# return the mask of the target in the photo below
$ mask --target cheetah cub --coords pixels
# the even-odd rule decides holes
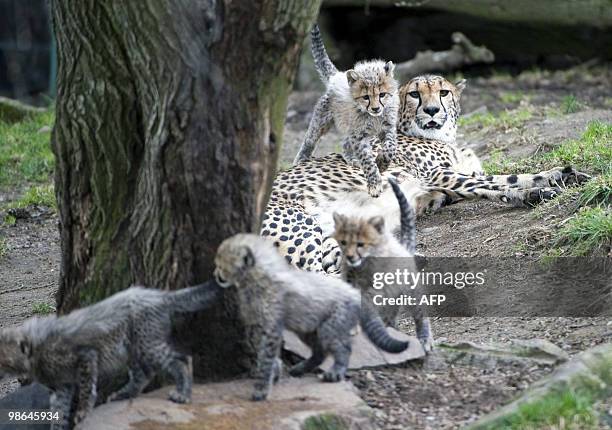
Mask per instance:
[[[312,356],[291,368],[289,372],[293,377],[315,370],[330,353],[334,358],[333,368],[322,376],[325,382],[335,382],[344,379],[351,352],[351,331],[359,322],[371,342],[383,350],[395,353],[401,352],[408,347],[408,343],[392,338],[387,332],[379,316],[368,308],[361,308],[360,293],[342,280],[316,273],[303,271],[293,268],[278,252],[272,242],[253,234],[239,234],[226,240],[220,245],[215,258],[215,278],[222,287],[236,286],[240,313],[247,324],[258,326],[261,336],[257,362],[257,375],[260,379],[256,382],[252,400],[266,400],[273,383],[280,375],[279,357],[282,340],[283,330],[287,329],[297,334],[301,340],[311,348]]]
[[[327,88],[325,94],[317,101],[305,138],[295,159],[294,165],[310,158],[321,136],[329,130],[333,121],[341,133],[345,135],[343,142],[343,156],[347,163],[361,167],[367,180],[368,192],[372,197],[377,197],[381,194],[383,186],[380,172],[386,169],[395,155],[397,143],[396,138],[396,127],[399,107],[398,82],[393,78],[394,63],[377,60],[358,62],[354,68],[345,72],[338,71],[329,58],[324,47],[318,26],[315,25],[311,33],[313,55],[316,69]],[[373,146],[378,139],[381,145],[375,158]]]
[[[109,400],[125,399],[137,396],[159,372],[168,373],[176,381],[177,390],[170,393],[170,400],[179,403],[190,402],[192,379],[189,364],[189,357],[177,351],[170,343],[172,314],[176,312],[194,312],[211,306],[222,291],[212,280],[202,285],[171,292],[134,286],[93,305],[72,312],[64,316],[49,316],[42,318],[32,318],[20,326],[0,330],[0,380],[6,375],[23,376],[43,384],[52,390],[51,409],[62,413],[62,423],[52,424],[52,429],[71,429],[85,418],[96,404],[98,381],[117,377],[127,365],[129,369],[129,382],[121,389],[111,396]]]
[[[416,251],[416,227],[415,223],[416,215],[394,178],[388,178],[400,207],[400,225],[399,240],[394,237],[393,232],[386,230],[383,216],[375,216],[368,219],[363,219],[334,213],[335,231],[333,235],[343,252],[342,269],[342,275],[345,280],[362,291],[365,297],[373,298],[374,294],[381,294],[372,290],[372,282],[375,272],[392,272],[396,270],[398,260],[394,258],[386,259],[382,257],[398,257],[404,259],[405,268],[414,272],[418,271],[415,257]],[[433,337],[431,331],[429,318],[425,316],[422,308],[410,306],[416,327],[417,337],[425,350],[428,354],[433,348]],[[405,310],[398,306],[377,306],[376,309],[386,325],[395,327],[400,313]],[[381,291],[387,297],[397,297],[402,294],[410,294],[410,290],[402,285],[387,285]],[[379,259],[368,261],[369,257],[379,257]]]

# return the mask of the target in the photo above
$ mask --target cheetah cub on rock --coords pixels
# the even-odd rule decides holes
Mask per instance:
[[[171,292],[134,286],[93,305],[74,311],[66,316],[49,316],[42,318],[32,318],[20,326],[0,330],[0,380],[6,375],[22,376],[45,385],[52,390],[51,409],[62,413],[62,422],[51,425],[53,429],[71,429],[85,418],[96,404],[99,381],[118,377],[127,366],[129,370],[129,383],[108,398],[114,400],[136,397],[143,390],[157,373],[168,373],[175,380],[177,390],[170,393],[170,400],[179,403],[190,402],[192,378],[188,363],[189,357],[177,351],[170,343],[172,313],[192,312],[209,307],[222,291],[212,280],[202,285]]]
[[[338,71],[329,58],[324,47],[318,27],[315,25],[311,33],[313,55],[316,69],[327,88],[326,92],[316,104],[305,138],[295,159],[294,165],[310,158],[321,136],[329,130],[333,121],[341,133],[345,135],[343,142],[343,157],[347,163],[361,167],[367,181],[370,196],[377,197],[381,194],[383,186],[380,172],[386,169],[395,156],[396,148],[396,127],[399,107],[398,82],[393,78],[394,63],[377,60],[358,62],[354,68],[345,72]],[[378,140],[382,143],[375,158],[373,145]]]
[[[385,226],[384,218],[380,215],[365,219],[334,213],[335,231],[333,235],[342,250],[342,275],[345,280],[363,292],[363,297],[369,299],[367,303],[372,303],[374,295],[383,293],[385,297],[398,297],[403,294],[410,294],[411,290],[403,285],[387,285],[380,291],[373,290],[372,285],[374,273],[393,272],[398,268],[398,258],[402,258],[401,262],[405,269],[414,272],[419,270],[416,257],[416,215],[394,178],[388,178],[400,206],[400,224],[399,241]],[[425,316],[421,307],[409,306],[414,319],[418,338],[425,352],[429,353],[433,347],[433,337],[431,331],[429,318]],[[407,310],[399,306],[375,306],[385,325],[395,327],[401,312]]]
[[[333,368],[322,376],[325,382],[335,382],[344,379],[351,352],[351,331],[359,322],[370,341],[384,351],[396,353],[401,352],[408,347],[408,343],[392,338],[387,332],[380,318],[370,308],[361,308],[360,293],[342,280],[316,273],[303,271],[293,268],[278,252],[272,242],[253,234],[239,234],[226,240],[220,245],[215,258],[215,278],[222,287],[236,286],[241,317],[247,324],[256,326],[261,336],[258,354],[257,375],[260,379],[256,382],[252,400],[266,400],[272,384],[280,375],[279,357],[284,328],[293,332],[313,351],[311,357],[295,365],[289,372],[293,377],[315,370],[330,353],[334,356]]]

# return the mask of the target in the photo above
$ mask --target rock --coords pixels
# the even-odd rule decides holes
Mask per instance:
[[[472,342],[446,343],[439,343],[439,351],[446,356],[447,361],[451,361],[454,363],[460,362],[464,364],[477,365],[489,368],[494,368],[499,362],[508,363],[515,361],[525,362],[530,361],[540,364],[549,365],[555,365],[567,361],[569,355],[560,348],[548,341],[543,339],[520,340],[516,339],[506,343],[477,344]]]
[[[396,339],[409,341],[409,347],[401,353],[395,354],[382,351],[373,345],[367,338],[364,332],[360,330],[358,334],[353,337],[352,352],[349,364],[349,369],[354,370],[401,363],[411,360],[420,359],[424,357],[425,353],[420,343],[417,339],[392,328],[387,328],[388,332]],[[310,349],[305,345],[301,341],[296,335],[289,331],[285,331],[284,336],[284,348],[290,352],[302,358],[308,358],[311,354]],[[320,367],[324,370],[329,370],[333,363],[333,357],[328,357]]]
[[[488,415],[468,427],[469,430],[480,430],[502,428],[512,416],[516,414],[522,406],[543,401],[550,397],[555,396],[565,392],[582,393],[593,401],[609,399],[612,395],[612,343],[605,343],[581,353],[559,368],[552,374],[536,382],[522,395],[518,399]]]
[[[268,401],[253,403],[250,399],[254,380],[242,380],[193,386],[193,403],[186,405],[179,405],[166,400],[170,387],[152,392],[130,401],[112,402],[96,408],[79,427],[89,430],[166,429],[222,429],[295,430],[336,429],[373,430],[372,412],[360,398],[354,386],[350,382],[324,383],[313,377],[299,378],[283,378],[274,388]]]

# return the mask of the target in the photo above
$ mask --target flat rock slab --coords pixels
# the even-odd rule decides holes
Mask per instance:
[[[218,430],[294,430],[318,428],[334,428],[364,430],[374,430],[371,411],[358,395],[356,388],[349,382],[325,383],[312,376],[301,378],[283,378],[273,389],[268,401],[254,402],[249,399],[253,389],[254,380],[241,380],[224,383],[197,385],[193,386],[193,403],[186,405],[179,405],[166,400],[171,387],[152,392],[130,401],[114,402],[98,406],[79,428],[90,430],[147,430],[176,429],[186,430],[195,429]]]
[[[392,328],[386,328],[390,335],[398,340],[409,341],[409,346],[405,351],[396,354],[385,352],[379,349],[371,343],[362,330],[353,337],[351,357],[349,363],[349,369],[355,370],[402,363],[411,360],[420,359],[424,357],[425,353],[420,343],[416,337],[406,335],[406,334]],[[284,335],[284,348],[299,357],[306,358],[311,355],[310,348],[303,343],[294,333],[285,330]],[[320,367],[322,370],[329,370],[333,363],[333,357],[328,357]]]
[[[557,346],[544,339],[535,339],[525,340],[515,339],[505,343],[497,343],[479,344],[471,342],[445,343],[438,344],[438,350],[452,362],[473,365],[479,365],[488,368],[492,368],[496,367],[498,363],[506,363],[531,361],[538,364],[551,365],[555,365],[567,361],[569,357],[567,353]]]

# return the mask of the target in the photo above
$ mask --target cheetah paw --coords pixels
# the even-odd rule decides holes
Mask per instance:
[[[561,188],[557,187],[544,187],[542,188],[533,188],[528,191],[524,203],[529,206],[533,206],[539,203],[546,201],[551,200],[557,197],[562,192]]]
[[[345,376],[345,371],[337,371],[332,370],[325,372],[323,375],[323,381],[326,382],[339,382],[343,380]]]
[[[262,390],[255,390],[251,397],[251,400],[254,401],[263,401],[267,399],[268,394],[266,391]]]
[[[432,337],[427,337],[429,338],[419,339],[419,341],[424,351],[427,354],[431,353],[434,349],[434,341]]]
[[[186,404],[191,402],[191,398],[189,395],[183,394],[173,390],[174,391],[171,391],[168,397],[169,400],[175,403],[182,404]]]

